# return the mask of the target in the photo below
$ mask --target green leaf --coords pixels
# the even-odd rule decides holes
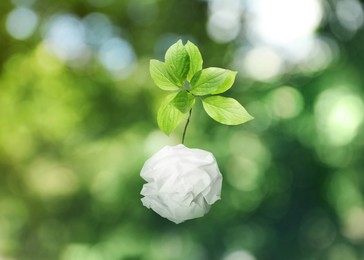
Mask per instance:
[[[232,98],[228,98],[220,96],[213,96],[202,99],[204,109],[210,117],[219,122],[223,124],[230,125],[236,125],[241,124],[253,119],[253,117],[247,112],[243,106],[241,106],[239,102]]]
[[[177,109],[183,113],[184,113],[188,112],[195,103],[195,97],[191,94],[185,91],[180,91],[171,102]]]
[[[234,83],[237,72],[235,71],[226,70],[228,71],[228,74],[225,80],[222,85],[219,86],[218,89],[211,93],[212,94],[219,94],[225,92],[232,87],[233,83]]]
[[[208,95],[218,91],[218,89],[223,88],[224,84],[228,77],[230,72],[231,71],[219,68],[211,67],[212,68],[207,68],[200,71],[196,73],[193,77],[191,81],[191,93],[199,96]]]
[[[176,97],[176,94],[172,94],[170,95],[169,95],[163,100],[161,105],[158,111],[157,118],[157,122],[159,127],[165,134],[169,135],[178,125],[184,117],[185,114],[183,113],[178,109],[177,109],[171,101]]]
[[[179,86],[183,86],[190,68],[190,59],[188,53],[183,45],[181,40],[179,40],[168,49],[165,55],[165,61],[167,68],[167,70],[171,78],[175,84],[175,85]]]
[[[167,69],[165,63],[162,62],[157,60],[151,60],[150,63],[150,73],[153,80],[156,85],[163,90],[170,91],[174,91],[179,89],[168,74]]]
[[[202,66],[203,62],[201,54],[197,46],[192,43],[193,42],[188,41],[185,47],[188,53],[190,60],[190,68],[187,76],[187,80],[190,81],[196,72],[202,70]]]

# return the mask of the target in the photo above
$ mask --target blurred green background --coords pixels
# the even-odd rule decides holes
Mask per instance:
[[[58,259],[67,260],[130,259],[161,260],[186,259],[261,260],[302,259],[357,260],[364,259],[364,153],[363,110],[364,53],[363,4],[356,0],[274,0],[67,0],[61,1],[39,0],[4,0],[0,4],[0,259]],[[183,125],[168,138],[156,126],[156,112],[164,93],[155,86],[149,75],[150,58],[162,59],[166,49],[179,38],[192,41],[200,47],[204,60],[204,67],[216,66],[239,71],[235,85],[225,94],[239,100],[256,119],[246,124],[232,127],[218,124],[202,112],[200,103],[194,111],[186,139],[186,145],[211,151],[217,159],[224,177],[222,197],[205,217],[176,225],[142,206],[139,195],[143,181],[138,175],[146,159],[165,145],[180,143]]]

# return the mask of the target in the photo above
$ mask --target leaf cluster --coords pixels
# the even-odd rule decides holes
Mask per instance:
[[[254,119],[237,100],[217,95],[225,92],[233,86],[237,72],[221,68],[213,67],[203,69],[203,60],[198,47],[189,41],[184,46],[180,39],[166,51],[165,58],[165,62],[152,59],[150,62],[150,74],[155,83],[160,89],[171,92],[162,102],[158,112],[157,119],[159,128],[168,135],[174,130],[185,116],[192,108],[195,105],[196,99],[200,99],[207,114],[212,118],[218,122],[229,125],[238,125]]]

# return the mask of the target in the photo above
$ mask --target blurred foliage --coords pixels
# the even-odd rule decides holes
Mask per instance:
[[[214,259],[237,260],[266,259],[301,259],[358,260],[364,258],[364,168],[362,156],[364,152],[363,109],[364,56],[363,5],[356,0],[302,1],[322,8],[310,35],[313,43],[301,41],[293,51],[292,37],[284,49],[282,38],[295,34],[280,34],[272,23],[273,36],[262,45],[252,33],[252,1],[215,1],[140,0],[136,1],[90,0],[85,1],[73,0],[57,1],[14,0],[0,2],[0,231],[0,259],[157,259]],[[143,184],[139,172],[145,160],[166,144],[179,144],[183,126],[170,137],[164,136],[156,126],[156,112],[163,95],[153,83],[149,75],[149,59],[161,59],[167,47],[178,38],[189,39],[198,45],[205,59],[204,66],[217,66],[239,70],[238,78],[228,95],[238,99],[256,119],[237,127],[219,125],[202,113],[201,104],[194,110],[185,144],[214,152],[224,177],[222,198],[205,217],[177,225],[162,218],[142,206],[139,193]],[[282,10],[291,20],[283,21],[283,25],[292,25],[295,33],[300,32],[302,17],[296,16],[287,1],[279,0]],[[284,54],[298,50],[293,60]],[[313,48],[301,56],[307,46]],[[265,10],[263,5],[256,9]]]

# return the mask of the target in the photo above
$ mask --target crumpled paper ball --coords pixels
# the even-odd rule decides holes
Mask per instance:
[[[159,151],[146,161],[142,169],[140,174],[143,179],[147,181],[143,186],[141,193],[144,197],[141,200],[145,207],[150,208],[161,216],[170,220],[177,224],[190,219],[201,217],[209,211],[210,206],[220,198],[222,183],[222,176],[220,172],[215,158],[212,153],[199,149],[190,149],[180,144],[175,146],[166,146]]]

